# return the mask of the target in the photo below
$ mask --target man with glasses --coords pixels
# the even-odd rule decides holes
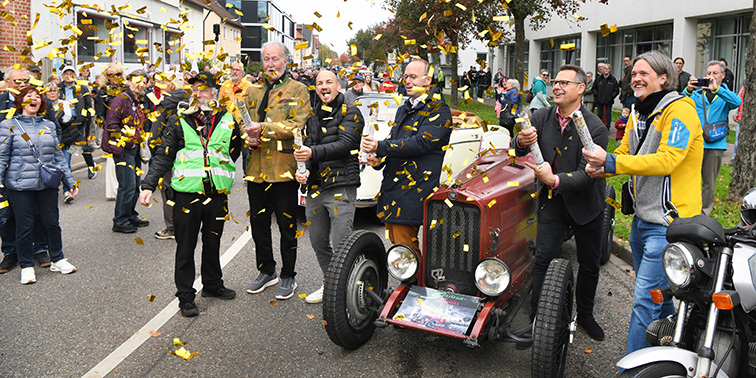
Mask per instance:
[[[560,257],[564,234],[568,227],[572,227],[577,245],[579,269],[575,293],[578,313],[577,321],[594,340],[604,340],[604,332],[593,316],[594,299],[599,276],[605,179],[591,179],[585,172],[586,162],[582,155],[583,145],[571,116],[577,110],[581,111],[594,143],[605,149],[608,139],[608,131],[603,125],[600,119],[581,104],[586,88],[587,76],[579,66],[563,65],[553,82],[553,94],[556,105],[536,111],[532,118],[533,129],[522,130],[510,143],[518,156],[528,155],[532,144],[538,140],[545,162],[541,167],[526,163],[535,173],[539,204],[536,247],[537,251],[531,307],[531,319],[535,315],[544,277],[551,260]]]
[[[244,100],[244,93],[252,84],[248,82],[245,78],[244,66],[239,61],[232,63],[230,74],[231,78],[223,83],[220,88],[218,99],[220,105],[225,106],[228,111],[232,113],[235,120],[241,125],[241,115],[237,107],[236,102],[238,100]]]
[[[405,244],[419,252],[418,231],[423,219],[423,199],[429,196],[439,185],[440,175],[445,152],[442,147],[448,144],[452,129],[451,120],[451,113],[448,106],[441,98],[439,88],[431,86],[431,79],[428,75],[431,66],[426,60],[416,59],[407,66],[404,77],[409,97],[396,111],[395,123],[386,139],[378,142],[374,137],[363,137],[361,148],[372,155],[369,162],[377,169],[383,168],[383,178],[376,208],[378,216],[385,225],[391,242],[395,244]]]
[[[725,75],[725,66],[719,61],[713,60],[708,63],[705,78],[709,78],[709,85],[704,87],[698,85],[699,79],[691,76],[682,94],[690,97],[694,100],[701,125],[707,122],[711,124],[722,121],[727,122],[729,112],[739,107],[742,102],[741,98],[734,92],[728,89],[723,82]],[[710,215],[713,209],[716,181],[721,167],[723,155],[727,148],[727,141],[725,137],[712,143],[704,141],[704,150],[702,168],[702,210],[704,214]]]
[[[245,126],[246,138],[251,150],[246,165],[247,190],[249,199],[251,231],[255,246],[257,268],[260,272],[257,278],[246,289],[249,294],[258,294],[266,288],[279,283],[273,251],[271,232],[271,217],[274,212],[280,234],[280,251],[282,263],[279,286],[276,293],[276,299],[288,299],[292,297],[297,286],[295,279],[295,266],[297,254],[297,244],[296,235],[297,193],[299,186],[294,176],[297,171],[297,165],[294,156],[294,135],[302,130],[311,113],[309,91],[305,85],[291,78],[285,71],[290,58],[288,49],[282,42],[272,41],[265,44],[262,51],[264,85],[251,86],[244,92],[251,118],[257,121]]]
[[[590,89],[594,95],[595,103],[598,108],[598,117],[604,121],[607,131],[610,128],[612,117],[611,109],[615,99],[619,93],[620,87],[615,77],[611,74],[612,68],[610,64],[604,64],[602,73],[595,78],[593,87]]]
[[[2,242],[1,248],[4,256],[0,264],[0,274],[6,273],[14,268],[18,262],[15,245],[15,235],[16,229],[14,216],[10,205],[0,209],[0,238]],[[0,119],[5,119],[10,111],[14,110],[14,95],[18,94],[20,90],[30,85],[30,75],[26,70],[11,68],[6,75],[5,82],[8,89],[7,93],[0,94]],[[32,239],[34,244],[35,260],[40,267],[47,267],[52,264],[47,249],[47,236],[38,218],[35,223]],[[56,134],[59,142],[61,138],[61,128],[54,111],[47,111],[42,118],[52,121],[56,127]],[[46,109],[53,109],[51,101],[43,96],[47,104]],[[4,189],[0,188],[1,202],[6,199]]]

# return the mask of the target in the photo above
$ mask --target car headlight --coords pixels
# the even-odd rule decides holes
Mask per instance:
[[[403,244],[399,244],[391,247],[387,253],[387,265],[389,274],[396,279],[402,281],[408,280],[414,276],[418,269],[419,261],[417,254],[413,249]]]
[[[696,279],[696,263],[697,258],[700,253],[696,247],[685,243],[676,242],[668,245],[663,249],[662,261],[665,273],[668,278],[670,283],[680,288],[684,288],[691,285]]]
[[[508,267],[500,260],[494,257],[490,257],[482,260],[476,268],[474,278],[475,276],[475,285],[482,293],[488,296],[497,296],[503,293],[508,288],[511,279]]]

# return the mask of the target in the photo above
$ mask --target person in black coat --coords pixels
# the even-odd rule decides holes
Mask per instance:
[[[592,339],[603,340],[605,334],[593,316],[594,300],[599,277],[605,179],[593,179],[586,174],[586,162],[582,154],[583,144],[571,116],[577,109],[582,112],[593,142],[603,148],[608,143],[608,130],[604,128],[599,118],[581,105],[582,97],[586,89],[587,76],[579,66],[564,65],[553,82],[554,101],[557,105],[537,110],[532,117],[533,129],[524,130],[512,139],[511,145],[519,157],[530,153],[530,147],[537,139],[545,161],[541,167],[526,163],[535,173],[539,205],[536,246],[537,251],[534,275],[531,314],[535,314],[545,274],[552,259],[560,257],[564,233],[570,226],[574,232],[578,253],[579,270],[575,292],[578,316],[577,320]]]
[[[596,106],[598,109],[598,117],[604,120],[607,130],[610,128],[612,117],[611,109],[615,99],[619,93],[620,89],[619,83],[611,73],[611,65],[605,63],[604,68],[604,72],[596,77],[594,81],[594,84],[591,90],[594,95],[594,99]]]
[[[409,99],[397,109],[395,123],[386,139],[380,142],[371,137],[364,137],[361,146],[364,151],[375,155],[371,156],[370,163],[375,167],[383,167],[383,179],[377,205],[378,216],[385,225],[392,243],[397,244],[406,244],[419,252],[417,234],[423,219],[423,201],[438,187],[445,151],[441,148],[448,144],[452,129],[450,108],[440,99],[439,88],[430,87],[431,78],[427,76],[429,65],[427,61],[418,59],[412,61],[407,67],[405,71]],[[429,88],[425,93],[412,90],[415,86]],[[381,165],[378,158],[385,158]]]
[[[72,118],[70,122],[70,126],[76,129],[75,138],[72,143],[75,143],[83,149],[83,157],[88,167],[88,178],[93,180],[96,176],[94,160],[92,155],[92,151],[87,142],[89,127],[94,110],[89,89],[86,85],[83,86],[77,85],[74,67],[68,66],[63,69],[61,76],[62,80],[58,87],[59,93],[59,98],[73,104]],[[69,165],[70,167],[70,153],[65,151]],[[68,143],[62,142],[68,146]]]
[[[734,92],[735,91],[734,86],[734,76],[733,71],[729,70],[727,61],[723,58],[720,58],[719,61],[724,65],[725,69],[725,76],[722,82],[722,83],[726,85],[729,90]]]
[[[333,251],[352,231],[356,202],[356,192],[360,182],[360,166],[356,155],[351,152],[359,148],[360,140],[364,125],[364,120],[360,111],[350,103],[345,102],[345,96],[338,91],[342,88],[336,76],[331,71],[323,71],[316,77],[316,89],[318,100],[313,108],[315,115],[310,117],[305,126],[304,145],[294,152],[295,159],[299,162],[305,162],[307,169],[304,173],[296,172],[295,177],[299,183],[307,186],[306,217],[310,224],[308,233],[324,278],[325,279]],[[320,303],[323,298],[323,285],[304,299],[308,303]]]

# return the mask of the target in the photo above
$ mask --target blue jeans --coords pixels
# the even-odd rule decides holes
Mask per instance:
[[[118,188],[113,221],[114,225],[123,226],[129,225],[131,221],[135,221],[139,219],[138,214],[135,209],[138,199],[141,181],[140,177],[136,175],[136,168],[141,168],[141,157],[139,153],[139,146],[129,150],[124,150],[123,157],[113,156],[114,161],[116,164],[116,176],[119,186]]]
[[[636,276],[636,284],[634,294],[634,302],[628,333],[627,354],[646,347],[650,346],[645,337],[646,328],[653,321],[667,316],[676,312],[672,300],[667,301],[662,304],[654,303],[651,298],[650,290],[669,286],[669,282],[664,272],[662,261],[662,252],[667,243],[666,236],[667,226],[645,222],[636,216],[633,220],[630,238],[630,245],[632,250],[634,267]]]
[[[51,260],[55,262],[63,259],[61,229],[59,223],[58,188],[38,191],[21,191],[7,190],[6,194],[13,205],[15,224],[15,238],[16,248],[19,264],[22,268],[33,267],[35,262],[34,257],[36,247],[33,242],[35,231],[40,230],[45,234],[49,243],[49,252]],[[46,214],[41,218],[39,214]]]
[[[7,194],[8,189],[0,188],[0,195],[2,195],[0,202],[5,201],[9,201],[9,206],[0,209],[0,237],[1,241],[0,248],[2,251],[3,255],[9,255],[16,254],[16,223],[13,208]],[[32,235],[33,246],[35,254],[48,251],[47,235],[42,226],[39,209],[35,209],[35,220]]]

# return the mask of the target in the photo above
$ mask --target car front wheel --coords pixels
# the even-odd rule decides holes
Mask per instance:
[[[554,259],[547,270],[540,295],[533,328],[533,347],[531,360],[532,378],[558,378],[563,376],[568,347],[570,342],[570,323],[572,319],[573,296],[574,296],[573,272],[570,262],[564,259]]]

